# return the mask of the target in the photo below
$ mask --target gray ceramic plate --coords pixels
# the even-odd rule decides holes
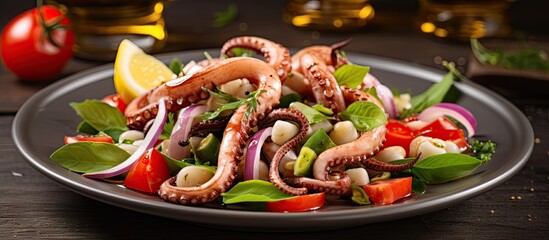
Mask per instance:
[[[75,135],[75,129],[80,120],[67,103],[93,98],[99,99],[114,92],[112,80],[113,65],[106,65],[73,75],[46,88],[27,101],[17,114],[12,126],[12,134],[17,148],[28,162],[40,172],[71,190],[94,199],[117,206],[149,214],[205,225],[220,227],[238,226],[240,230],[265,231],[289,231],[322,230],[346,227],[396,219],[422,214],[451,206],[483,193],[507,180],[523,166],[531,154],[533,146],[533,131],[528,121],[517,108],[501,97],[482,87],[470,82],[463,82],[454,84],[461,95],[457,102],[466,107],[477,117],[478,125],[477,137],[481,139],[491,139],[499,145],[492,161],[483,165],[471,176],[445,184],[428,186],[426,194],[409,197],[394,204],[385,206],[353,206],[331,202],[321,210],[313,212],[284,214],[233,209],[225,209],[215,205],[203,207],[177,205],[165,202],[158,197],[143,194],[112,184],[86,178],[65,169],[49,159],[50,154],[62,145],[64,135]],[[415,65],[382,58],[351,53],[347,56],[355,63],[371,66],[371,72],[388,86],[404,91],[411,89],[413,93],[419,93],[442,78],[443,72]],[[158,57],[167,62],[173,57],[179,57],[185,62],[194,59],[203,59],[203,51],[193,51],[169,54]]]

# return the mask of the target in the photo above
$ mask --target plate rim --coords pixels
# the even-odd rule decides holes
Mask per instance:
[[[522,148],[523,152],[520,159],[512,161],[518,164],[501,169],[502,173],[480,184],[454,194],[438,197],[429,201],[407,203],[384,206],[378,209],[373,208],[362,208],[322,212],[288,213],[284,214],[263,212],[243,211],[237,211],[177,205],[169,203],[161,205],[162,213],[157,212],[158,204],[143,202],[123,196],[103,192],[80,183],[71,181],[66,177],[44,165],[28,151],[29,147],[20,136],[22,125],[22,121],[30,112],[29,106],[41,99],[46,99],[67,84],[74,88],[104,79],[93,75],[99,73],[112,76],[114,63],[109,63],[85,70],[68,76],[44,88],[27,100],[17,112],[12,124],[12,138],[18,151],[29,164],[43,174],[71,191],[105,203],[138,212],[216,227],[242,226],[240,222],[227,221],[227,219],[256,219],[259,223],[254,230],[261,231],[292,231],[315,230],[310,228],[291,227],[288,222],[292,223],[306,221],[324,227],[339,228],[398,219],[427,213],[451,206],[484,193],[499,185],[513,176],[525,165],[532,153],[534,142],[534,135],[532,127],[523,113],[506,99],[476,83],[469,81],[455,84],[457,88],[469,87],[486,94],[484,98],[496,100],[496,105],[505,105],[512,114],[520,116],[517,121],[528,125],[521,124],[527,148]],[[393,66],[384,70],[389,70],[396,66],[422,71],[416,77],[431,81],[437,81],[442,75],[442,71],[429,67],[400,60],[372,55],[352,52],[347,53],[350,59],[362,59],[375,60],[377,64],[389,63]],[[165,214],[170,211],[190,213],[190,217],[204,215],[214,215],[226,220],[213,223],[205,220],[204,218],[192,221],[187,217],[182,218]],[[156,55],[154,56],[165,62],[169,61],[173,57],[180,57],[185,55],[202,53],[216,49],[200,49],[202,50],[181,51]],[[342,214],[346,214],[345,222],[353,221],[357,224],[348,224],[332,226],[326,224],[340,218]],[[287,222],[267,227],[262,222],[283,221]],[[369,218],[363,217],[366,209]]]

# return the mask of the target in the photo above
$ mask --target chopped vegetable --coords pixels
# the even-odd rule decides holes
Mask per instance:
[[[150,148],[135,162],[129,171],[126,177],[124,182],[124,186],[133,189],[148,193],[156,193],[162,183],[170,177],[170,173],[168,167],[165,162],[161,154],[154,148]]]
[[[364,191],[366,192],[370,200],[377,204],[383,204],[381,205],[391,204],[396,201],[403,198],[407,197],[411,194],[412,184],[412,177],[406,177],[402,178],[397,178],[385,180],[381,180],[373,182],[367,185],[363,186]]]
[[[311,211],[316,210],[324,206],[325,200],[325,195],[324,191],[319,193],[309,194],[305,195],[297,196],[293,198],[272,202],[267,202],[266,207],[267,211],[274,212],[298,212]]]

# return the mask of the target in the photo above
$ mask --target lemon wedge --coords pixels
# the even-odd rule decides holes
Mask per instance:
[[[116,91],[124,102],[128,103],[140,95],[157,86],[172,79],[176,78],[176,76],[164,63],[152,56],[146,53],[132,42],[126,39],[124,39],[119,46],[114,65],[114,84]]]

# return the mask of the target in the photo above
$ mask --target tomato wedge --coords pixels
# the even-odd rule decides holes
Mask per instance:
[[[129,171],[124,182],[124,185],[129,188],[148,193],[156,193],[162,183],[170,177],[169,169],[163,157],[159,151],[154,148],[151,148],[137,160]]]
[[[431,123],[419,130],[419,135],[421,135],[444,140],[448,140],[453,142],[463,151],[468,147],[468,143],[466,139],[465,134],[462,129],[459,128],[452,122],[445,117],[441,116]]]
[[[122,113],[124,113],[127,106],[127,104],[122,100],[118,94],[113,94],[103,98],[102,101],[110,105],[110,106],[118,108]]]
[[[274,212],[300,212],[307,211],[316,210],[320,208],[324,205],[325,199],[325,192],[321,192],[312,194],[298,196],[294,198],[288,199],[272,202],[267,202],[266,207],[267,211]]]
[[[410,195],[412,187],[412,177],[405,177],[403,178],[398,178],[383,180],[376,181],[372,183],[363,186],[364,191],[366,192],[371,201],[377,204],[391,204],[396,201]]]
[[[410,147],[410,143],[416,135],[415,131],[407,126],[402,122],[393,119],[389,119],[386,126],[387,130],[386,137],[386,142],[384,143],[384,147],[397,146],[401,146],[408,152]]]
[[[78,142],[99,142],[114,143],[113,139],[109,136],[92,136],[78,135],[76,136],[65,136],[64,139],[64,143],[67,144]]]

